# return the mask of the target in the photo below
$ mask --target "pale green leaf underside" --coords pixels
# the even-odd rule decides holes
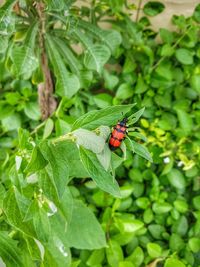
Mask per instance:
[[[85,168],[90,176],[95,182],[99,188],[111,194],[116,197],[120,197],[120,192],[119,187],[116,181],[112,175],[108,172],[106,172],[104,168],[99,161],[94,153],[81,147],[80,148],[80,157],[83,164]]]

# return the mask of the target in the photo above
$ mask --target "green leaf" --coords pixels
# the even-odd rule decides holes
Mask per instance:
[[[47,4],[49,10],[58,11],[60,11],[64,9],[65,5],[65,2],[67,1],[61,0],[45,0],[45,1]],[[69,2],[68,0],[67,2]]]
[[[193,238],[190,238],[188,243],[189,247],[190,248],[192,252],[197,253],[199,250],[200,252],[200,239],[196,237],[191,237]]]
[[[162,28],[158,31],[160,32],[160,36],[163,42],[169,44],[171,44],[173,42],[174,38],[173,33],[170,31],[166,29]]]
[[[37,199],[33,200],[29,207],[28,211],[27,209],[27,213],[25,216],[24,220],[32,219],[33,221],[34,228],[37,236],[37,239],[41,241],[42,242],[47,242],[49,238],[51,233],[50,230],[50,224],[49,219],[47,215],[47,213],[38,201]],[[32,217],[32,218],[30,217],[31,215]]]
[[[161,214],[168,213],[171,209],[172,211],[172,206],[168,203],[164,202],[162,203],[154,203],[152,208],[155,213],[157,214]]]
[[[16,75],[17,76],[21,76],[25,79],[29,79],[31,76],[33,72],[38,66],[38,60],[35,55],[34,53],[34,49],[36,41],[36,38],[38,30],[38,24],[34,22],[29,29],[27,33],[27,35],[23,44],[23,46],[14,45],[14,46],[11,51],[11,59],[13,63],[14,71]]]
[[[111,157],[111,152],[107,144],[103,147],[105,148],[100,152],[102,153],[98,153],[96,154],[97,158],[106,171],[108,171],[109,167],[110,167]]]
[[[94,250],[91,254],[88,260],[87,261],[87,265],[91,266],[92,267],[98,264],[101,264],[103,261],[105,257],[105,254],[104,249],[100,249],[98,250]]]
[[[28,102],[25,107],[24,110],[25,113],[30,119],[38,121],[39,120],[41,116],[39,106],[37,102]]]
[[[113,196],[120,197],[120,191],[117,183],[113,176],[112,177],[108,171],[107,173],[98,160],[95,154],[90,151],[80,147],[80,157],[83,164],[88,173],[93,180],[94,180],[98,187],[107,192],[113,195]]]
[[[17,267],[21,267],[25,266],[23,262],[22,263],[21,251],[19,247],[17,245],[17,241],[14,240],[9,236],[7,232],[0,231],[0,256],[6,264],[7,267],[13,267],[13,266]]]
[[[192,88],[199,93],[200,93],[200,74],[194,74],[191,76],[190,83]]]
[[[148,243],[147,246],[147,251],[150,257],[152,258],[156,258],[160,257],[162,252],[162,248],[160,247],[161,246],[155,243]]]
[[[169,245],[169,246],[171,250],[172,251],[176,252],[182,250],[185,246],[185,244],[182,238],[177,234],[174,234],[174,233],[170,236]]]
[[[73,32],[76,36],[76,38],[80,40],[86,48],[87,50],[85,51],[84,58],[84,64],[88,70],[95,70],[100,73],[101,72],[104,65],[108,60],[111,54],[109,49],[108,47],[104,45],[96,44],[91,43],[90,39],[87,38],[82,32],[77,29]]]
[[[186,265],[177,259],[173,258],[170,258],[166,260],[164,266],[165,267],[176,267],[174,266],[179,267],[186,267]]]
[[[152,158],[149,152],[146,147],[140,144],[135,142],[135,141],[129,139],[131,144],[132,151],[142,157],[151,162],[153,162]]]
[[[76,73],[79,77],[80,73],[80,69],[82,68],[82,66],[80,62],[76,57],[74,53],[72,51],[67,45],[61,38],[54,38],[55,43],[60,50],[60,52],[63,56],[63,60],[65,60],[66,64],[68,64],[72,72]]]
[[[167,175],[169,181],[172,186],[178,189],[185,189],[186,185],[185,179],[182,173],[178,170],[173,168]]]
[[[193,64],[193,53],[189,50],[184,48],[180,48],[178,49],[177,49],[175,54],[178,61],[183,64],[185,65],[189,65]]]
[[[135,113],[131,115],[128,119],[128,124],[126,125],[131,125],[137,122],[143,114],[145,109],[146,108],[143,108],[141,109]]]
[[[119,87],[116,93],[116,97],[123,100],[131,97],[132,95],[133,97],[134,91],[132,87],[130,87],[132,86],[126,83],[122,83]]]
[[[52,119],[50,118],[48,118],[45,124],[43,136],[43,140],[44,139],[48,138],[51,134],[53,130],[54,126],[54,123]]]
[[[122,249],[119,244],[115,241],[113,240],[109,240],[108,244],[109,246],[110,247],[106,248],[106,254],[107,260],[109,264],[111,267],[115,267],[118,266],[120,261],[123,261],[123,253]]]
[[[183,130],[184,130],[185,134],[190,134],[193,128],[193,121],[189,114],[186,111],[177,109],[177,111],[176,109],[180,125]]]
[[[25,170],[26,173],[30,173],[38,171],[44,168],[48,163],[44,158],[39,148],[37,147],[36,146],[33,150],[30,161],[27,166]]]
[[[141,74],[139,74],[138,77],[137,83],[135,87],[135,93],[138,94],[144,93],[148,88],[147,84],[145,84],[143,77],[142,78]]]
[[[162,13],[165,7],[163,3],[156,1],[149,1],[144,5],[143,9],[143,13],[144,11],[145,15],[151,16],[155,16],[161,13],[161,11]]]
[[[18,2],[15,0],[7,0],[4,4],[4,5],[0,7],[0,21],[1,23],[3,19],[8,13],[12,8],[14,6],[15,2]]]
[[[90,150],[95,153],[101,153],[104,148],[105,144],[105,141],[103,137],[97,135],[93,132],[89,131],[85,129],[80,129],[82,128],[78,129],[71,133],[76,137],[76,142],[78,146],[82,146],[87,149]]]
[[[98,249],[106,246],[106,242],[104,233],[99,223],[90,209],[85,206],[81,201],[75,201],[74,206],[72,217],[72,218],[67,229],[67,231],[66,238],[68,242],[70,247],[74,247],[80,249]]]
[[[193,19],[194,18],[196,22],[200,23],[200,4],[198,4],[195,8],[193,15]]]
[[[56,75],[56,93],[61,96],[66,96],[70,98],[80,89],[80,85],[78,77],[74,74],[68,72],[65,65],[63,60],[57,49],[57,45],[54,41],[54,39],[49,36],[47,36],[46,41],[47,39],[47,43],[48,53],[49,53],[51,62],[53,66],[55,77]]]
[[[18,130],[21,126],[21,116],[18,114],[12,114],[7,117],[3,119],[2,120],[2,127],[3,127],[5,131],[9,131]]]
[[[142,266],[140,265],[143,263],[144,257],[144,253],[141,247],[137,246],[139,247],[136,247],[134,251],[133,250],[132,254],[126,259],[134,263],[136,267]]]
[[[44,266],[48,266],[55,267],[64,266],[68,267],[71,266],[71,257],[69,248],[64,244],[63,243],[59,238],[55,236],[51,236],[50,240],[49,240],[48,244],[45,245],[44,257],[43,264]]]
[[[104,125],[108,126],[116,124],[116,122],[122,118],[122,111],[124,115],[125,114],[130,111],[135,104],[132,104],[128,105],[118,105],[106,108],[101,110],[97,110],[91,111],[77,119],[74,123],[72,127],[72,130],[74,130],[78,128],[94,129],[102,125]]]
[[[69,152],[65,151],[62,146],[49,144],[47,142],[43,142],[40,146],[41,151],[44,157],[49,163],[49,169],[47,169],[50,177],[57,191],[58,197],[62,197],[63,194],[66,186],[69,181],[69,170],[67,158],[65,155]]]
[[[7,192],[6,196],[3,201],[3,209],[7,218],[8,222],[15,228],[22,232],[27,234],[33,237],[35,237],[35,233],[32,224],[29,222],[23,222],[23,219],[28,208],[30,204],[30,201],[29,201],[23,196],[19,193],[15,187],[13,187]]]
[[[110,94],[103,93],[101,94],[99,94],[93,97],[94,101],[97,106],[97,107],[101,108],[105,108],[111,106],[112,104],[112,100],[113,102],[112,96],[108,95]]]
[[[90,33],[101,41],[105,44],[110,48],[111,52],[114,52],[121,42],[122,41],[120,33],[114,30],[103,30],[96,26],[92,24],[87,22],[88,21],[79,20],[78,25],[82,28],[86,30],[86,32],[88,32]]]

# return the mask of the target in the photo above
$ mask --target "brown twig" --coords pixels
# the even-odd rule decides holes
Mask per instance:
[[[45,16],[44,7],[45,9],[44,3],[40,2],[36,3],[36,10],[37,10],[40,22],[39,43],[41,54],[41,65],[44,78],[44,82],[38,84],[38,97],[41,114],[43,120],[47,119],[55,110],[57,105],[56,101],[53,95],[54,88],[52,79],[51,74],[48,63],[48,58],[46,52],[44,40],[45,30]]]
[[[139,0],[137,11],[136,16],[136,22],[138,22],[139,18],[139,16],[142,4],[142,0]]]

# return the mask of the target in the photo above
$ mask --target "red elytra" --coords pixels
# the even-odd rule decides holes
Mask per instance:
[[[118,122],[116,126],[115,126],[110,138],[109,142],[109,146],[112,151],[116,150],[119,146],[120,147],[122,140],[124,140],[126,136],[127,132],[127,126],[126,124],[128,120],[126,119],[128,118],[124,118],[122,121]]]

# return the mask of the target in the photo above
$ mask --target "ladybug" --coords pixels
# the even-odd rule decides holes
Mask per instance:
[[[124,140],[126,136],[127,132],[127,130],[128,126],[126,125],[128,120],[129,119],[125,118],[123,120],[118,122],[111,134],[111,136],[109,142],[109,146],[112,151],[114,151],[119,147],[120,147],[122,140]]]

